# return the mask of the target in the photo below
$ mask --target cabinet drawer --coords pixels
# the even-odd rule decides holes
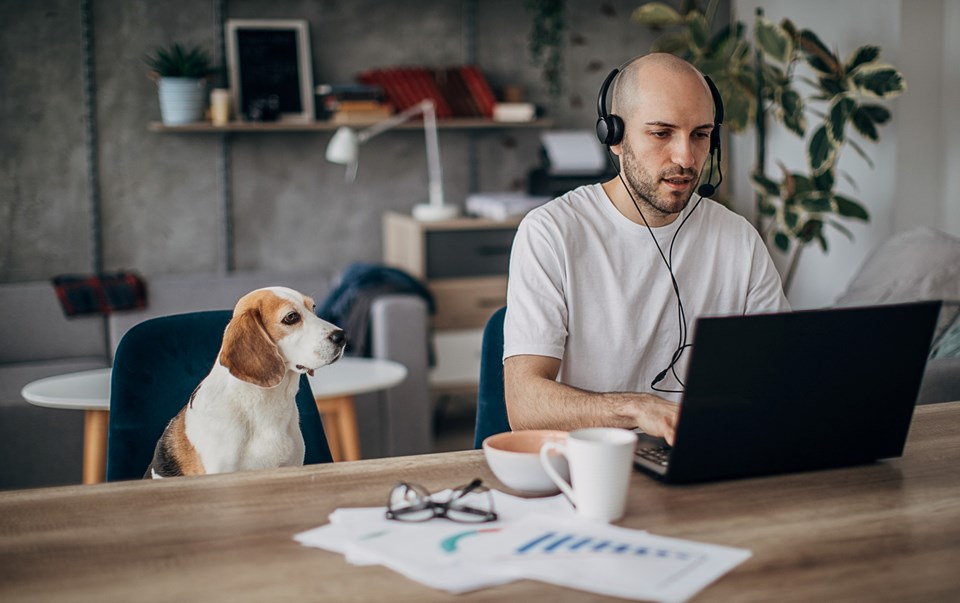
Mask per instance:
[[[450,279],[443,281],[431,281],[429,286],[436,303],[436,313],[433,318],[433,328],[438,329],[459,329],[482,328],[493,313],[506,304],[507,276],[492,277],[463,279]]]
[[[515,227],[507,229],[490,229],[446,231],[440,230],[426,232],[426,279],[506,275],[508,271],[510,250],[516,231]]]

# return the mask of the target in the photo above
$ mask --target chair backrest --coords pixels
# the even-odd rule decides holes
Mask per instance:
[[[504,344],[503,329],[506,306],[496,311],[490,318],[485,326],[482,338],[481,359],[474,444],[475,449],[481,448],[483,440],[488,436],[503,432],[510,431],[505,402],[503,368],[503,350]]]
[[[125,334],[117,348],[112,372],[106,477],[108,481],[142,478],[151,461],[156,444],[167,424],[187,402],[194,389],[209,372],[218,354],[226,327],[233,313],[229,310],[216,310],[153,318],[136,325]],[[300,424],[306,447],[304,463],[332,462],[331,456],[322,425],[307,379],[302,376],[296,400],[300,414]]]

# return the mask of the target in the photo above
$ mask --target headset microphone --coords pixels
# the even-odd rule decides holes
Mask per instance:
[[[710,160],[710,166],[708,174],[708,182],[698,187],[697,194],[701,197],[708,197],[712,196],[722,182],[723,178],[721,162],[722,160],[722,150],[718,142],[715,148],[717,159],[717,170],[719,177],[718,181],[716,185],[711,184],[709,180],[712,176],[714,161],[714,153],[711,151]],[[719,128],[719,125],[715,125],[715,130]],[[715,135],[711,133],[711,140]]]

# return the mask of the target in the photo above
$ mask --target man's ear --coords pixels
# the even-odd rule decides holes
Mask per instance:
[[[278,347],[270,338],[262,323],[262,315],[258,309],[250,309],[232,318],[227,327],[224,337],[220,355],[220,362],[235,377],[262,387],[274,387],[281,382],[286,372],[286,368]]]

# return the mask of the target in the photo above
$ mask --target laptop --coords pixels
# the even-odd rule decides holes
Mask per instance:
[[[903,304],[698,319],[694,329],[694,344],[688,366],[673,447],[666,446],[665,440],[640,434],[634,466],[669,483],[687,483],[832,468],[868,463],[902,455],[941,304],[937,301]]]

